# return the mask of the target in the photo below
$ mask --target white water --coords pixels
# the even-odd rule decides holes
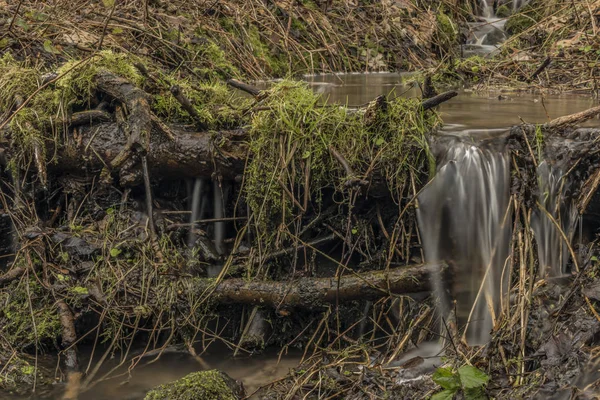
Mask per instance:
[[[190,227],[188,237],[188,247],[194,247],[196,240],[196,232],[195,234],[196,222],[200,219],[201,209],[201,204],[203,196],[203,192],[205,184],[203,179],[197,177],[194,182],[192,193],[191,208]]]
[[[452,291],[457,303],[456,309],[459,323],[467,325],[465,336],[470,344],[482,344],[488,340],[495,316],[500,310],[501,299],[507,290],[507,279],[508,273],[505,269],[509,252],[511,229],[511,212],[509,208],[509,161],[503,151],[456,138],[445,145],[437,173],[418,198],[418,218],[426,262],[446,261],[451,268],[454,284],[447,288],[442,277],[434,277],[433,286],[440,305],[439,310],[443,317],[448,315],[450,303],[448,289]]]
[[[496,18],[493,6],[493,2],[488,0],[480,0],[480,9],[479,22],[469,24],[470,33],[466,43],[467,47],[462,49],[466,56],[472,53],[480,55],[485,55],[493,53],[497,49],[499,44],[506,40],[507,37],[504,31],[505,19]],[[514,1],[513,6],[519,6],[520,3]]]
[[[492,4],[488,4],[488,0],[480,0],[480,4],[482,11],[482,16],[485,18],[490,18],[494,17],[494,13],[493,6]]]
[[[540,277],[556,277],[566,273],[566,265],[569,258],[569,251],[565,237],[571,243],[577,222],[577,210],[573,203],[566,195],[571,185],[561,169],[549,165],[544,161],[538,167],[538,174],[539,196],[538,201],[540,208],[533,213],[531,220],[531,224],[537,242]]]
[[[225,216],[225,210],[224,205],[227,201],[225,192],[216,178],[213,182],[213,191],[214,199],[213,203],[214,211],[214,219],[223,219]],[[225,222],[221,221],[217,221],[214,225],[214,240],[216,249],[219,255],[225,254],[224,242],[225,236]]]

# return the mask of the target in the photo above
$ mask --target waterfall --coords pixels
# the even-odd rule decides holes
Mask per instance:
[[[538,198],[539,208],[532,213],[531,224],[537,242],[540,277],[550,276],[556,277],[566,273],[566,265],[569,258],[568,246],[563,237],[563,232],[570,243],[573,236],[578,219],[577,210],[573,202],[568,199],[568,193],[570,189],[570,181],[566,179],[562,170],[543,161],[537,168],[539,194]]]
[[[513,12],[515,12],[527,4],[528,4],[529,0],[513,0],[512,4],[513,6]]]
[[[482,12],[482,16],[485,18],[493,18],[494,16],[494,12],[493,5],[489,4],[487,0],[480,0],[480,3]]]
[[[478,146],[458,138],[451,138],[445,147],[436,175],[418,197],[418,220],[426,261],[431,262],[446,261],[451,268],[455,283],[448,288],[439,276],[433,278],[434,291],[438,298],[440,314],[448,316],[450,300],[446,289],[451,289],[457,302],[457,319],[467,325],[465,336],[470,343],[479,344],[488,340],[495,315],[500,311],[501,298],[507,291],[508,280],[507,263],[509,252],[512,220],[509,204],[509,182],[510,178],[508,157],[504,152],[486,145]]]
[[[190,206],[191,211],[190,224],[190,228],[188,236],[188,247],[194,247],[196,240],[196,232],[195,234],[196,222],[200,219],[201,209],[201,203],[203,195],[204,184],[204,180],[200,178],[196,178],[194,181]]]

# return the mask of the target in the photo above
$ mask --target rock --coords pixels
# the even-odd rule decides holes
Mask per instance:
[[[512,13],[512,10],[506,5],[502,5],[498,7],[496,11],[496,17],[499,18],[505,18],[509,17]]]
[[[60,232],[54,234],[51,238],[54,243],[61,244],[63,247],[69,254],[77,256],[88,259],[100,250],[99,246],[89,243],[83,239],[79,237],[73,236]]]
[[[223,372],[216,370],[206,370],[192,373],[176,381],[159,386],[148,393],[143,400],[235,400],[243,398],[245,394],[242,384],[236,381]]]

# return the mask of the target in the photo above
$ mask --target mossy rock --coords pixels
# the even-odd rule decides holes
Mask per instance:
[[[501,18],[505,18],[509,17],[512,13],[511,9],[506,5],[501,5],[503,6],[499,6],[496,11],[496,17]]]
[[[152,390],[146,395],[145,400],[236,400],[242,398],[245,394],[242,386],[236,381],[223,372],[216,370],[210,370],[208,371],[201,371],[192,373],[176,381],[162,385]]]

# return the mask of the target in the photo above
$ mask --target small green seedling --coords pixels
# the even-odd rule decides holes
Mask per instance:
[[[441,386],[444,390],[433,395],[430,400],[452,400],[457,393],[462,392],[465,400],[482,400],[487,398],[483,389],[489,380],[489,376],[477,368],[472,366],[465,365],[454,371],[450,368],[438,368],[434,373],[432,378],[435,383]]]

